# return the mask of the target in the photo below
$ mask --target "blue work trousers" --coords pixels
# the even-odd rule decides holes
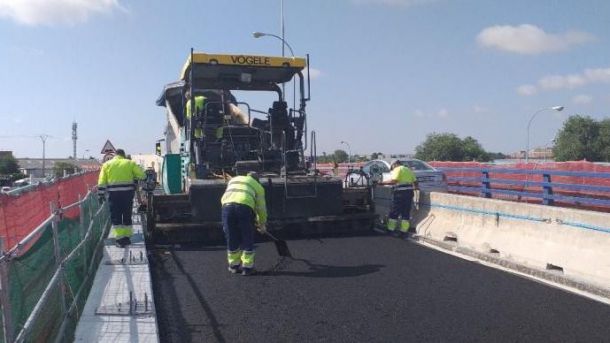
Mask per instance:
[[[126,190],[124,191],[108,191],[108,199],[112,225],[117,225],[121,226],[123,225],[128,226],[132,226],[132,212],[135,190]]]
[[[228,251],[234,251],[241,250],[247,252],[252,252],[254,249],[254,229],[255,215],[253,210],[249,206],[241,204],[230,203],[223,206],[222,209],[222,217],[223,229],[228,247]]]
[[[414,193],[414,189],[407,189],[405,190],[394,190],[393,195],[392,205],[389,213],[388,218],[393,219],[398,219],[400,215],[403,220],[410,220],[410,214]]]

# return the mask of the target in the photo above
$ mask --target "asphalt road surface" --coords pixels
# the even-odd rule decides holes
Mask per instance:
[[[462,342],[595,342],[610,341],[610,306],[523,278],[432,250],[408,241],[380,235],[287,241],[296,260],[286,260],[279,265],[273,244],[269,242],[258,244],[256,265],[260,274],[247,277],[231,274],[227,271],[225,247],[158,247],[152,250],[151,263],[159,330],[162,342]]]

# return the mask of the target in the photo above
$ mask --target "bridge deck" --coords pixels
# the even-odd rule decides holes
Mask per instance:
[[[263,273],[250,277],[231,275],[226,269],[224,247],[192,247],[156,248],[152,251],[151,267],[161,340],[165,342],[210,341],[228,342],[249,341],[331,341],[386,341],[606,341],[610,335],[610,307],[576,295],[507,273],[464,260],[402,240],[386,236],[365,236],[288,241],[295,259],[272,271],[277,259],[272,243],[260,243],[257,252],[257,267]]]

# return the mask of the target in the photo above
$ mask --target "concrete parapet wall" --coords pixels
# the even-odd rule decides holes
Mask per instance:
[[[512,202],[444,193],[421,193],[418,205],[414,211],[413,221],[418,235],[440,241],[454,241],[457,245],[483,253],[492,254],[534,268],[553,270],[567,277],[605,287],[610,283],[610,214],[605,213]]]

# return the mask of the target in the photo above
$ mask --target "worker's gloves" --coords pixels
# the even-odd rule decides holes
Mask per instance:
[[[259,224],[257,228],[258,232],[262,234],[266,234],[267,233],[267,229],[265,224]]]

